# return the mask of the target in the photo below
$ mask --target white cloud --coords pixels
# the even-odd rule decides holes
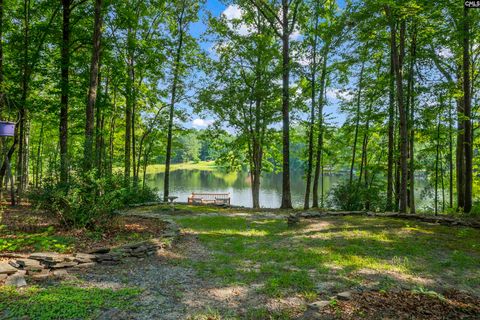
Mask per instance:
[[[301,36],[300,32],[297,30],[293,30],[293,31],[290,35],[290,37],[289,35],[290,40],[299,40]]]
[[[438,55],[442,58],[446,59],[447,58],[451,58],[453,57],[453,53],[452,52],[449,48],[444,47],[436,50]]]
[[[338,100],[350,101],[354,98],[355,94],[351,90],[347,89],[329,88],[327,88],[326,92],[326,96],[329,100],[337,102]]]
[[[228,24],[230,29],[237,32],[239,34],[244,36],[249,34],[251,32],[250,31],[247,25],[243,23],[238,24],[234,26],[232,22],[230,21],[241,19],[243,14],[243,11],[239,6],[235,5],[230,5],[222,12],[222,16],[224,16],[229,22]]]
[[[235,5],[229,5],[222,13],[222,15],[226,17],[227,20],[238,19],[239,19],[242,17],[243,13],[243,11],[239,6]]]
[[[205,128],[209,126],[215,121],[211,120],[197,118],[192,121],[192,126],[196,128]]]

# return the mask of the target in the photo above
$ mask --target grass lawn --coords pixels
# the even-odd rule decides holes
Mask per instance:
[[[183,217],[176,219],[187,232],[196,234],[209,253],[207,257],[197,261],[185,260],[206,277],[219,279],[225,285],[256,285],[260,292],[272,297],[301,296],[307,301],[329,296],[340,291],[357,287],[372,287],[383,291],[397,286],[420,290],[426,289],[437,290],[446,287],[455,287],[480,295],[480,230],[468,228],[441,226],[387,218],[343,217],[303,221],[297,228],[288,228],[284,219],[268,219],[254,220],[242,217],[214,216],[199,216],[195,217]]]
[[[96,319],[102,309],[109,309],[113,308],[126,311],[133,309],[134,298],[140,293],[140,289],[121,289],[117,290],[93,288],[84,288],[69,284],[60,284],[51,286],[41,287],[34,286],[22,291],[18,291],[10,287],[0,287],[0,319],[36,319],[40,320],[59,319]]]

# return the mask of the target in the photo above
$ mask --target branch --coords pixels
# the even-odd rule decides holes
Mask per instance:
[[[274,12],[272,8],[269,7],[271,6],[265,5],[266,9],[273,15],[274,19],[273,21],[270,16],[262,9],[261,5],[256,2],[258,1],[252,0],[248,0],[249,2],[257,8],[267,21],[278,37],[282,38],[282,34],[278,31],[274,20],[276,20],[281,26],[282,22],[279,18]],[[260,0],[258,0],[262,2],[264,1]]]

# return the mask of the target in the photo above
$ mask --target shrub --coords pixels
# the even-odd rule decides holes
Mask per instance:
[[[367,187],[365,185],[354,182],[350,184],[348,181],[345,181],[333,186],[329,193],[328,200],[328,205],[333,208],[338,210],[353,211],[369,210],[374,211],[381,211],[385,207],[383,192],[378,186],[374,185]]]
[[[74,228],[90,227],[107,224],[110,221],[116,210],[130,203],[137,202],[153,201],[157,200],[156,194],[151,190],[146,188],[142,190],[125,187],[123,176],[119,175],[114,175],[102,178],[97,178],[95,170],[86,174],[71,177],[69,183],[66,185],[57,184],[52,181],[45,182],[42,188],[34,190],[30,194],[30,198],[33,204],[39,208],[47,210],[56,215],[62,223],[67,227]]]

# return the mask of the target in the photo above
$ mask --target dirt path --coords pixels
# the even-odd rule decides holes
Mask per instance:
[[[73,274],[71,278],[81,280],[85,286],[116,289],[126,287],[136,287],[141,288],[142,292],[135,303],[135,312],[126,313],[122,311],[114,309],[105,310],[101,319],[217,319],[212,316],[220,313],[225,320],[225,315],[239,316],[243,317],[257,309],[270,310],[299,309],[303,302],[300,298],[294,297],[287,299],[272,299],[257,292],[258,286],[223,285],[219,279],[202,278],[197,271],[186,265],[201,261],[208,261],[210,253],[206,250],[194,234],[189,234],[184,232],[172,248],[159,250],[156,256],[143,259],[128,259],[117,265],[110,266],[102,265]],[[246,214],[233,214],[242,218],[247,216],[251,219],[281,219],[285,218],[266,213],[253,216]],[[143,212],[135,215],[166,220],[176,220],[171,215]],[[194,214],[194,216],[216,215],[215,214]]]

